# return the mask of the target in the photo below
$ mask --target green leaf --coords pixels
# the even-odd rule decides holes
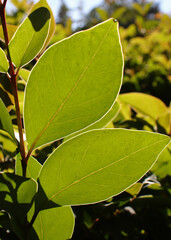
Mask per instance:
[[[165,150],[164,148],[164,150],[159,157],[157,161],[151,170],[157,175],[157,177],[161,179],[162,178],[166,177],[167,175],[171,176],[171,153],[167,147]]]
[[[0,99],[0,120],[2,124],[3,129],[2,127],[2,129],[9,133],[9,134],[14,140],[15,141],[16,141],[13,128],[10,116],[6,108],[6,107],[3,102],[1,98]]]
[[[120,193],[137,181],[151,168],[159,154],[168,143],[171,140],[167,136],[159,134],[142,131],[137,131],[121,129],[106,129],[104,130],[93,130],[80,135],[66,142],[58,147],[56,151],[47,159],[41,170],[39,178],[39,183],[48,199],[60,205],[76,205],[93,203],[101,201],[109,198]],[[39,196],[39,201],[41,201],[41,196]]]
[[[18,68],[24,65],[25,65],[33,59],[41,50],[47,37],[48,32],[49,28],[49,24],[50,14],[48,9],[43,7],[36,10],[29,15],[22,23],[19,27],[11,40],[9,44],[9,48],[12,60],[16,67]]]
[[[31,10],[32,11],[36,10],[37,8],[44,7],[48,9],[50,13],[50,26],[48,35],[43,47],[42,51],[44,50],[50,41],[54,34],[56,26],[55,19],[52,11],[46,0],[40,0],[39,2],[35,4]]]
[[[0,198],[0,207],[2,210],[6,210],[8,212],[19,221],[22,221],[25,217],[26,214],[29,210],[31,206],[33,198],[37,191],[37,182],[32,179],[24,178],[13,174],[5,173],[0,173],[0,189],[1,193]]]
[[[7,28],[9,40],[11,40],[12,37],[17,29],[17,26],[16,25],[8,24],[7,23]],[[4,37],[4,35],[2,25],[0,27],[0,40],[4,42],[5,42]]]
[[[0,150],[2,146],[2,148],[3,154],[5,152],[9,153],[6,155],[14,155],[17,147],[16,143],[14,143],[13,139],[10,137],[8,133],[2,130],[0,130],[0,144],[1,142]]]
[[[19,71],[18,75],[24,80],[27,82],[30,72],[29,70],[21,68]]]
[[[88,126],[101,118],[110,109],[117,97],[121,85],[123,62],[121,48],[118,33],[118,24],[111,19],[88,30],[80,32],[54,45],[47,50],[30,73],[25,95],[24,118],[26,133],[26,139],[31,150],[37,147],[61,138],[80,130]]]
[[[36,180],[37,180],[40,170],[42,166],[35,158],[31,156],[28,161],[27,168],[26,177],[35,179]],[[15,169],[15,173],[20,176],[22,176],[22,170],[21,161],[21,157],[20,153],[18,154],[17,154],[16,158]]]
[[[136,183],[134,184],[126,190],[126,192],[133,196],[134,196],[138,195],[141,190],[143,186],[143,184],[141,183]]]
[[[164,128],[165,132],[168,134],[170,134],[171,132],[171,111],[168,107],[168,111],[159,116],[158,121],[157,121],[159,125],[159,129],[160,127]]]
[[[6,73],[8,70],[9,66],[7,58],[5,53],[0,47],[0,72],[2,72]]]
[[[65,141],[77,135],[86,131],[94,129],[98,129],[106,127],[115,117],[118,113],[120,107],[117,101],[113,106],[103,118],[99,121],[98,121],[91,125],[87,128],[83,130],[73,134],[68,137],[67,137],[63,140]]]
[[[54,208],[46,210],[40,211],[33,225],[33,227],[37,233],[38,237],[39,240],[48,239],[56,239],[61,240],[70,239],[72,236],[73,231],[74,227],[74,216],[72,211],[70,207],[56,207],[58,208]],[[30,237],[30,239],[36,239],[32,233]]]
[[[141,93],[129,93],[125,94],[121,94],[119,97],[119,100],[124,103],[126,103],[130,105],[134,108],[134,110],[141,113],[142,114],[149,116],[155,120],[157,120],[160,115],[164,113],[168,110],[165,104],[159,99],[153,96],[147,94]]]

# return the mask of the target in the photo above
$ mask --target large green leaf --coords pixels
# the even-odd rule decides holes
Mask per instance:
[[[44,7],[48,9],[50,13],[50,26],[48,36],[45,42],[42,50],[42,52],[44,48],[45,49],[50,41],[55,31],[55,29],[56,25],[54,16],[52,11],[46,0],[40,0],[39,2],[35,4],[31,10],[32,11],[36,10],[37,8]]]
[[[6,55],[4,51],[0,48],[0,72],[7,72],[9,67],[8,61]]]
[[[136,111],[148,116],[152,117],[153,119],[157,120],[159,116],[167,111],[168,111],[167,106],[159,99],[153,96],[147,94],[141,93],[128,93],[126,94],[122,94],[119,96],[119,100],[124,103],[126,103],[132,106],[135,110]]]
[[[29,15],[22,23],[19,27],[11,40],[9,44],[9,48],[11,56],[13,62],[17,68],[26,64],[29,62],[39,53],[43,46],[48,34],[50,14],[48,9],[43,7],[36,10]]]
[[[76,205],[93,203],[107,199],[112,196],[118,194],[140,179],[151,167],[160,153],[170,140],[167,136],[159,134],[142,131],[137,131],[121,129],[106,129],[104,130],[94,130],[77,136],[61,145],[47,160],[43,166],[39,178],[39,182],[45,193],[48,199],[60,205]],[[39,196],[39,201],[41,201],[41,196]]]
[[[54,239],[63,240],[70,239],[72,235],[74,227],[74,216],[72,211],[70,207],[56,207],[58,208],[54,208],[46,210],[40,211],[33,225],[33,227],[37,234],[39,240],[50,239]],[[36,239],[32,231],[30,238],[31,239]]]
[[[47,143],[59,139],[84,128],[98,120],[110,109],[117,97],[121,84],[123,62],[121,48],[118,33],[118,23],[111,19],[89,30],[74,34],[73,36],[62,41],[54,45],[47,50],[30,73],[25,95],[24,118],[26,133],[26,137],[30,150]]]
[[[0,97],[0,121],[2,124],[2,129],[3,129],[7,132],[8,132],[10,136],[15,140],[13,141],[16,141],[13,128],[10,116],[6,108],[6,107]]]

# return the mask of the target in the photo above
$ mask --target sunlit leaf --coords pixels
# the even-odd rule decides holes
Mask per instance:
[[[168,134],[170,134],[171,132],[171,111],[168,107],[168,111],[163,114],[161,116],[160,115],[158,119],[159,129],[160,127],[164,128],[165,132]]]
[[[98,121],[91,125],[89,127],[84,130],[82,130],[69,136],[64,139],[64,141],[65,141],[77,135],[86,131],[94,129],[98,129],[103,128],[110,124],[111,122],[115,117],[118,113],[119,109],[119,104],[116,102],[113,106],[103,118],[99,121]]]
[[[40,51],[42,48],[47,37],[49,27],[49,23],[50,15],[49,10],[43,7],[36,10],[29,15],[21,24],[18,28],[16,32],[10,42],[9,45],[10,54],[13,62],[17,68],[26,64],[32,60]]]
[[[0,99],[0,121],[2,124],[2,129],[9,133],[9,134],[14,140],[15,142],[15,137],[13,128],[10,116],[5,105],[4,104],[1,98]]]
[[[35,179],[36,181],[37,179],[42,165],[33,157],[31,156],[29,159],[27,166],[27,168],[26,177]],[[15,169],[15,174],[20,175],[18,176],[22,176],[22,169],[21,160],[21,156],[19,153],[16,158]]]
[[[129,93],[125,94],[122,94],[118,97],[121,102],[129,104],[136,111],[148,116],[149,116],[156,120],[159,116],[167,111],[167,106],[159,99],[153,96],[147,94],[141,93]]]
[[[170,140],[167,136],[159,134],[142,131],[136,131],[121,129],[107,129],[105,130],[93,130],[75,137],[61,145],[46,161],[42,168],[39,178],[39,183],[48,199],[60,205],[78,205],[98,202],[106,199],[123,191],[141,178],[151,167],[160,153]],[[41,195],[37,197],[41,203]]]
[[[74,216],[72,211],[70,207],[56,207],[58,208],[54,208],[46,210],[40,211],[33,225],[33,227],[36,232],[38,236],[38,238],[36,238],[32,231],[30,240],[31,239],[37,239],[41,240],[46,239],[56,239],[61,240],[70,239],[72,236],[73,231],[74,227]]]
[[[31,206],[31,203],[35,194],[37,191],[37,182],[32,179],[24,178],[13,174],[5,173],[0,173],[0,189],[1,193],[0,198],[0,207],[2,210],[6,210],[8,212],[19,221],[23,221],[23,218],[25,218],[25,214],[27,213]]]
[[[29,74],[30,74],[30,71],[26,69],[22,68],[18,71],[20,72],[17,74],[24,80],[27,82]]]
[[[39,2],[35,4],[31,10],[32,11],[33,11],[41,7],[44,7],[48,9],[50,13],[50,26],[48,36],[45,42],[42,50],[42,52],[44,48],[45,49],[53,36],[55,31],[56,25],[54,16],[52,11],[47,1],[45,0],[40,0]]]
[[[11,40],[12,37],[17,29],[17,26],[15,25],[7,24],[7,28],[9,40]],[[4,35],[2,25],[0,27],[0,41],[1,39],[4,43]]]
[[[50,47],[40,59],[37,64],[33,69],[30,74],[26,90],[24,112],[24,118],[26,133],[26,138],[30,149],[32,149],[52,141],[59,139],[88,126],[98,120],[110,109],[117,97],[121,84],[123,63],[120,43],[118,35],[118,24],[111,19],[89,30],[74,34],[73,36],[62,41]]]
[[[4,73],[8,71],[9,66],[7,58],[5,53],[0,47],[0,72],[4,72]]]
[[[161,154],[158,159],[154,166],[153,165],[152,172],[154,172],[160,179],[165,177],[168,176],[166,175],[171,176],[171,153],[167,147]]]

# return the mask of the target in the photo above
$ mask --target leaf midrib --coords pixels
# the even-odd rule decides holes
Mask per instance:
[[[29,152],[33,152],[32,151],[34,148],[36,144],[41,137],[48,128],[53,121],[61,110],[62,110],[63,106],[66,104],[70,97],[77,87],[80,82],[84,76],[84,75],[92,62],[97,54],[98,52],[98,51],[103,43],[112,27],[113,23],[113,20],[105,35],[101,42],[97,48],[94,54],[91,58],[88,63],[84,69],[82,73],[71,90],[66,97],[64,101],[61,105],[53,115],[46,125],[45,126],[38,135],[34,142],[32,144],[30,148]]]
[[[66,190],[87,178],[101,171],[118,163],[135,154],[152,146],[164,141],[166,141],[166,139],[164,139],[159,141],[158,141],[150,145],[144,147],[120,159],[105,166],[92,172],[85,176],[75,181],[69,185],[65,187],[56,193],[52,195],[49,199],[49,200],[53,200],[52,199],[60,194]]]

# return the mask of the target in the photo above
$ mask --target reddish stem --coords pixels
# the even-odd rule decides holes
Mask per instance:
[[[5,8],[7,1],[8,0],[4,0],[3,4],[2,5],[1,0],[0,1],[0,12],[2,27],[3,29],[5,42],[7,51],[7,55],[9,63],[9,67],[11,84],[14,97],[16,111],[18,130],[19,130],[20,146],[20,151],[22,159],[22,163],[23,177],[26,177],[26,175],[27,161],[25,155],[25,151],[23,135],[22,123],[20,110],[19,103],[17,88],[17,83],[16,76],[13,64],[11,58],[9,49],[8,44],[9,46],[9,40],[7,28],[5,13]]]

